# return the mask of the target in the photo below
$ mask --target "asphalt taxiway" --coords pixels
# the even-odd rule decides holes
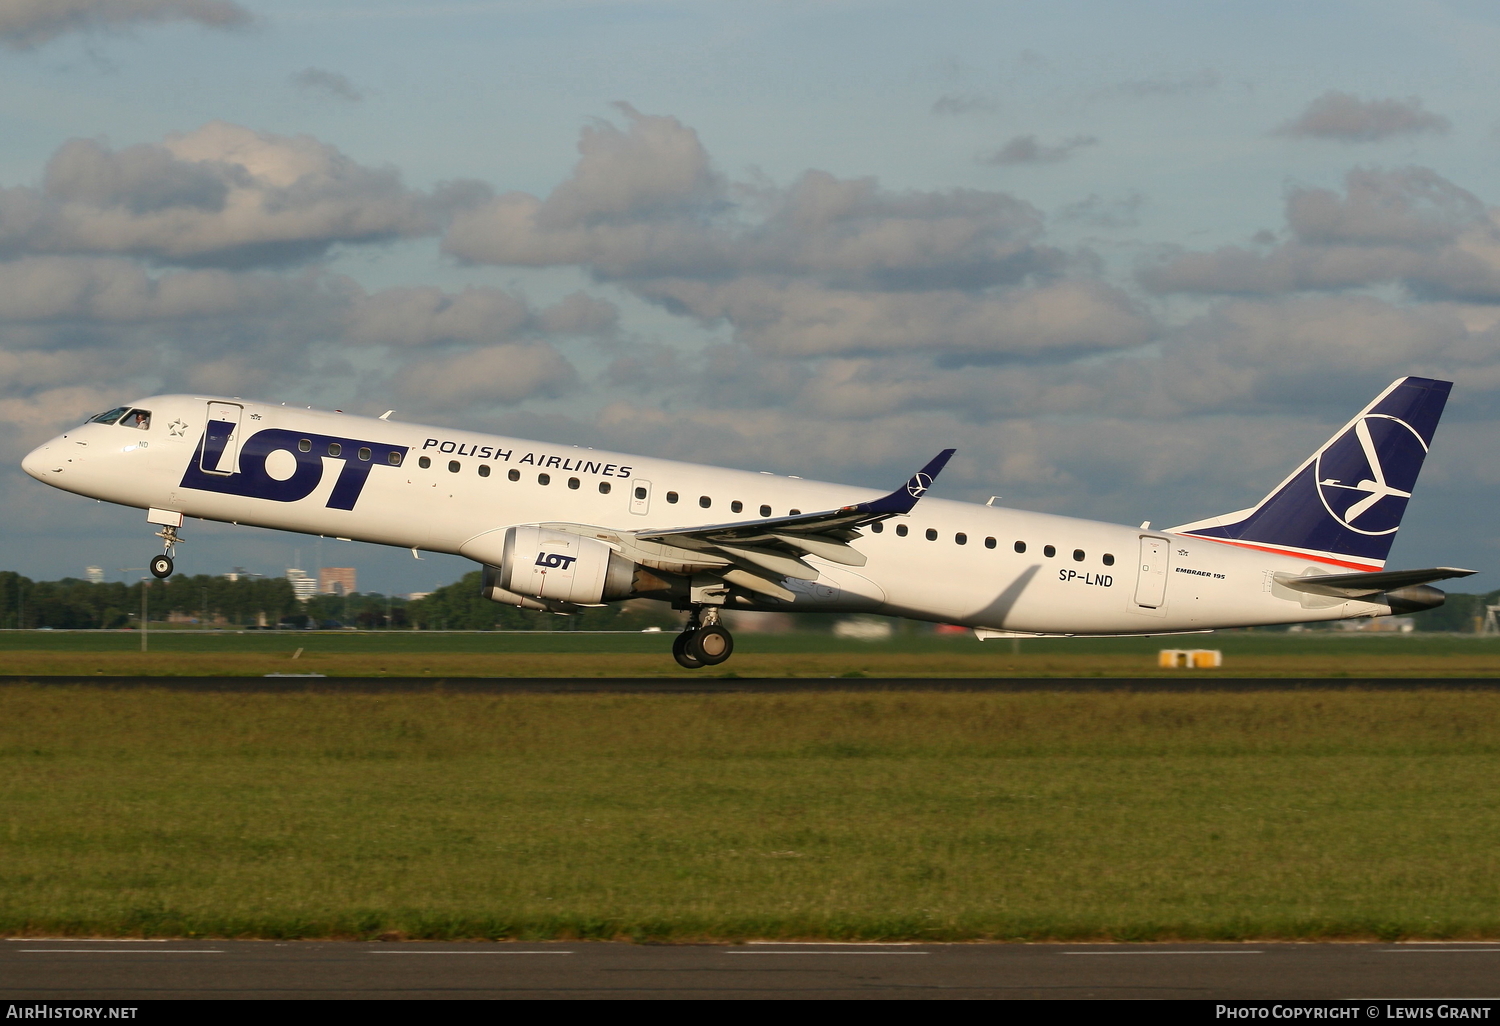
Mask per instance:
[[[0,942],[0,999],[19,1000],[575,998],[1161,998],[1230,1000],[1301,999],[1495,1001],[1500,993],[1500,943],[1347,944],[927,944],[753,943],[730,945],[648,945],[592,942],[422,943],[28,939]]]

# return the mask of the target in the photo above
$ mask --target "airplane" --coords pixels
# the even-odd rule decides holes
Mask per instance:
[[[685,668],[719,665],[735,647],[720,613],[727,609],[884,614],[971,627],[978,639],[1146,635],[1391,615],[1436,607],[1445,595],[1430,583],[1475,572],[1453,567],[1386,571],[1385,562],[1452,386],[1450,382],[1405,376],[1389,386],[1254,507],[1166,529],[1136,528],[928,496],[954,449],[945,449],[893,492],[404,423],[320,410],[213,396],[157,395],[106,411],[34,449],[21,464],[27,474],[56,488],[145,510],[165,546],[150,564],[156,578],[169,577],[187,517],[461,555],[482,565],[482,594],[495,602],[563,614],[630,598],[655,598],[689,614],[672,652]]]

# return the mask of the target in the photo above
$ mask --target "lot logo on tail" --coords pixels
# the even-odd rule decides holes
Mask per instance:
[[[1387,414],[1370,414],[1363,417],[1319,453],[1315,472],[1319,496],[1328,512],[1345,528],[1372,537],[1396,532],[1428,448],[1420,435],[1409,423]]]
[[[1452,386],[1450,382],[1416,377],[1398,379],[1360,412],[1255,507],[1177,527],[1172,531],[1292,554],[1311,556],[1335,565],[1364,570],[1378,569],[1387,557],[1425,459]]]

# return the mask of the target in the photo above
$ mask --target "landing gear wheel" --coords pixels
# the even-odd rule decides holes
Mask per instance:
[[[173,559],[169,556],[162,554],[152,558],[149,565],[149,569],[153,576],[159,579],[165,579],[173,573],[174,567]]]
[[[685,630],[674,638],[672,649],[674,657],[679,664],[685,668],[694,669],[701,668],[704,664],[702,660],[691,654],[690,647],[693,638],[697,631],[691,630]]]
[[[717,665],[727,660],[732,654],[734,645],[731,633],[721,626],[713,625],[701,628],[690,635],[685,646],[687,653],[704,665]]]

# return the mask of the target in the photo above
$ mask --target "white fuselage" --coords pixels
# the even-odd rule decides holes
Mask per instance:
[[[175,395],[151,397],[134,404],[152,412],[149,430],[90,422],[37,448],[23,464],[29,474],[61,489],[128,506],[176,511],[190,517],[456,554],[473,538],[508,526],[556,522],[595,525],[620,532],[731,523],[841,507],[880,496],[876,490],[256,402]],[[797,595],[790,604],[740,595],[732,605],[790,610],[871,612],[1027,634],[1149,634],[1387,614],[1385,604],[1307,596],[1275,585],[1273,574],[1346,573],[1349,566],[1170,533],[928,497],[909,514],[864,531],[852,546],[868,558],[859,569],[811,558],[819,580],[785,582]],[[300,467],[290,452],[261,457],[270,478],[318,480],[301,498],[248,495],[196,486],[230,478],[238,446],[264,430],[283,431],[295,446],[305,434],[316,448]],[[232,404],[243,409],[238,435],[214,468],[202,467],[208,403]],[[329,438],[344,439],[339,457],[326,455]],[[388,453],[405,447],[397,465]]]

